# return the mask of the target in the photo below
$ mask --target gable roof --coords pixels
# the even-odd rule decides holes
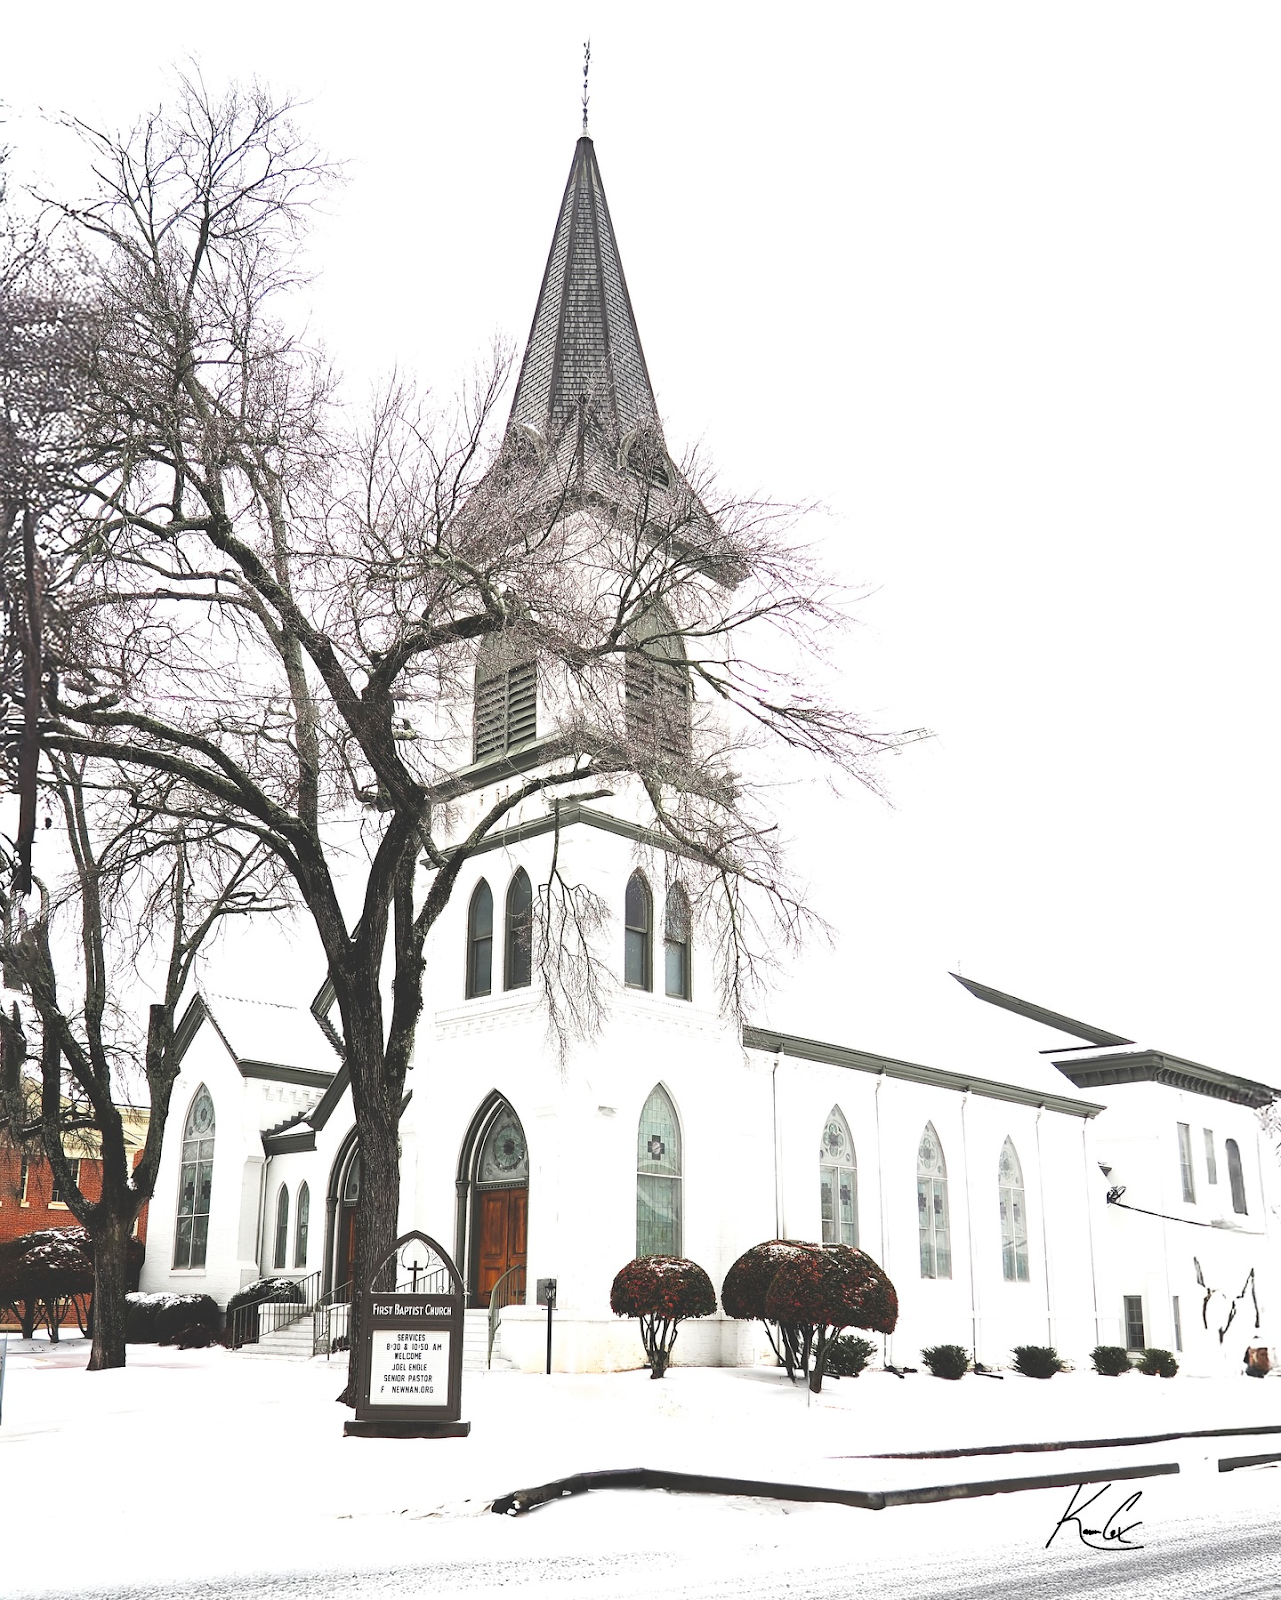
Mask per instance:
[[[175,1030],[177,1054],[180,1063],[205,1021],[209,1022],[244,1077],[287,1082],[324,1090],[331,1082],[337,1069],[331,1055],[320,1045],[313,1016],[302,1008],[269,1002],[252,1001],[203,991],[197,993],[183,1012]]]

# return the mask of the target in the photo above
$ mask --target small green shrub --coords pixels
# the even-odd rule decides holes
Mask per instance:
[[[150,1293],[131,1293],[126,1295],[126,1318],[125,1333],[126,1343],[157,1343],[160,1337],[157,1326],[159,1313],[177,1299],[176,1295],[165,1292]]]
[[[168,1303],[157,1308],[154,1321],[155,1335],[158,1342],[165,1345],[180,1343],[187,1335],[199,1329],[212,1335],[218,1333],[220,1314],[216,1301],[206,1293],[184,1293],[171,1296]]]
[[[874,1341],[851,1335],[835,1338],[828,1346],[825,1370],[828,1375],[838,1378],[848,1376],[857,1377],[869,1364],[877,1349]]]
[[[1138,1367],[1139,1372],[1149,1375],[1158,1375],[1164,1378],[1172,1378],[1178,1372],[1178,1363],[1172,1352],[1157,1348],[1147,1348],[1143,1351]]]
[[[1122,1374],[1131,1370],[1131,1364],[1128,1352],[1122,1347],[1117,1346],[1099,1345],[1091,1353],[1091,1360],[1095,1372],[1101,1375],[1113,1376]]]
[[[969,1357],[964,1347],[953,1344],[944,1344],[926,1348],[921,1351],[922,1360],[934,1377],[956,1380],[961,1378],[969,1369]]]
[[[1029,1346],[1014,1347],[1012,1352],[1015,1370],[1021,1374],[1032,1378],[1047,1379],[1067,1369],[1066,1365],[1053,1347]]]

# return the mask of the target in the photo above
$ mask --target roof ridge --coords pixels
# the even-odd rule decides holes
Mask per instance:
[[[275,1002],[237,995],[211,989],[197,984],[197,992],[213,998],[227,1000],[236,1003],[290,1011],[301,1011],[306,1009],[300,1005],[283,1002]]]

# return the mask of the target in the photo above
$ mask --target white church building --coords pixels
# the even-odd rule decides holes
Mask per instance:
[[[546,1323],[532,1291],[538,1278],[558,1280],[554,1364],[559,1371],[607,1371],[642,1364],[636,1329],[608,1311],[613,1274],[637,1253],[679,1254],[699,1262],[717,1285],[741,1251],[771,1237],[858,1244],[889,1272],[902,1307],[884,1359],[915,1365],[925,1344],[958,1343],[991,1368],[1007,1364],[1014,1344],[1049,1344],[1079,1364],[1098,1343],[1171,1348],[1190,1372],[1236,1370],[1244,1345],[1274,1339],[1281,1181],[1257,1114],[1275,1091],[1249,1078],[1199,1066],[971,981],[946,979],[957,1034],[931,1061],[910,1061],[858,1048],[857,1013],[847,1042],[822,1042],[732,1020],[721,1009],[709,950],[681,889],[679,869],[627,781],[610,790],[526,801],[468,862],[427,946],[428,985],[401,1127],[401,1232],[421,1228],[452,1252],[477,1315],[501,1300],[500,1356],[528,1372],[543,1369]],[[206,1291],[220,1302],[262,1275],[298,1278],[308,1299],[342,1302],[351,1279],[360,1158],[332,996],[323,983],[310,1007],[247,1001],[204,989],[180,1023],[183,1059],[149,1222],[143,1289]],[[656,410],[591,139],[576,148],[513,406],[512,425],[542,439],[589,374],[605,373],[621,471],[631,436],[657,428]],[[615,982],[600,1034],[562,1059],[550,1043],[541,987],[532,980],[529,930],[534,886],[546,880],[554,847],[567,874],[614,911],[595,953]],[[471,750],[441,790],[465,832],[508,782],[550,758],[554,717],[531,665],[479,662]],[[717,1316],[682,1328],[675,1361],[735,1365],[761,1357],[761,1329]]]

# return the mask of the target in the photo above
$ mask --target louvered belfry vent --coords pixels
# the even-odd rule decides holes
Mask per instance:
[[[629,737],[658,754],[679,760],[690,754],[690,686],[685,667],[671,660],[657,659],[641,648],[632,648],[627,654],[625,684],[626,718]]]
[[[535,662],[527,661],[478,679],[475,694],[474,760],[479,761],[506,751],[535,738],[537,733],[537,678]]]

